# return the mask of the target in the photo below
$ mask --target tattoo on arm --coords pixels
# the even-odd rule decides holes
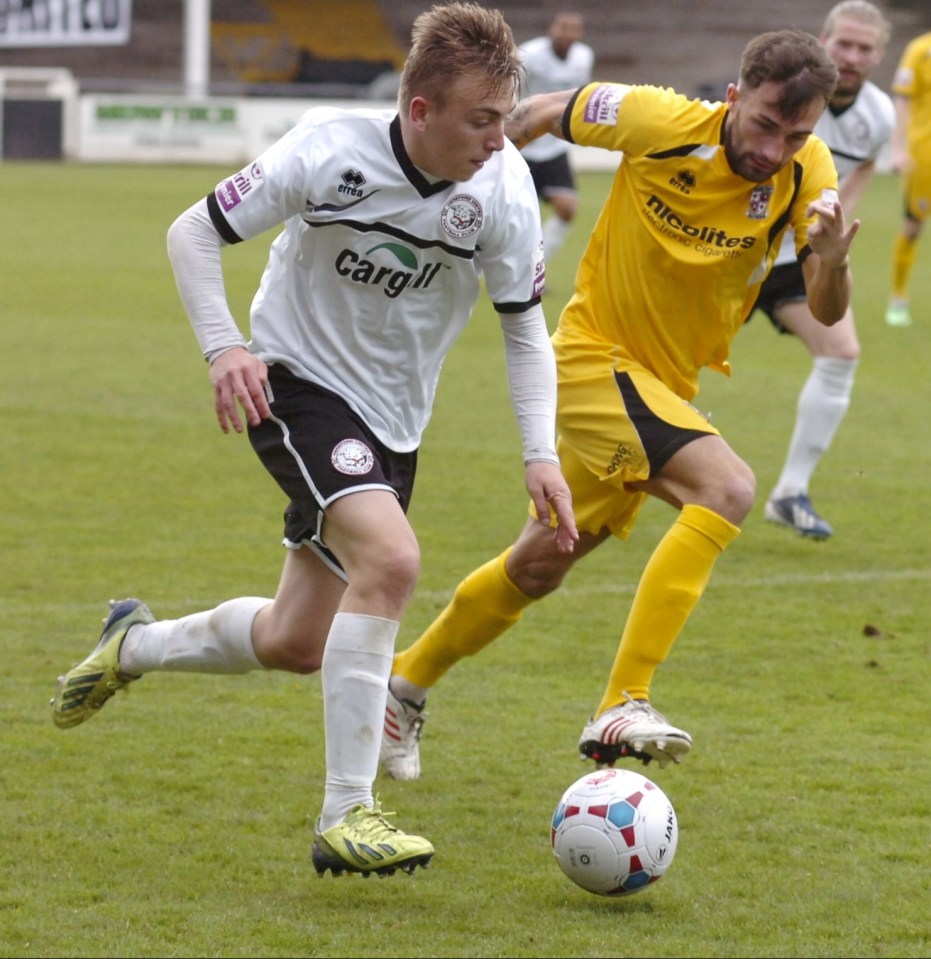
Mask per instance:
[[[529,106],[525,103],[519,103],[506,119],[505,126],[505,134],[519,149],[525,146],[533,137],[528,125],[529,113]]]

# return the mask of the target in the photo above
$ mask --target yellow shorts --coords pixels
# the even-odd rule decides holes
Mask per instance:
[[[618,359],[609,345],[593,343],[581,344],[554,341],[558,367],[557,448],[565,478],[572,492],[577,527],[595,534],[607,528],[614,535],[626,540],[647,494],[628,489],[626,484],[647,479],[656,474],[674,453],[698,436],[719,433],[700,412],[643,368]]]
[[[902,176],[902,185],[906,215],[911,219],[922,223],[931,216],[931,164],[925,163],[914,167]]]

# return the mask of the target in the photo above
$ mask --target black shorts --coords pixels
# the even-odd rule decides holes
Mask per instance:
[[[544,161],[527,161],[538,197],[546,198],[555,193],[576,192],[576,183],[569,162],[568,153],[564,153],[552,159]]]
[[[336,572],[344,576],[341,565],[325,545],[323,531],[325,509],[343,495],[363,490],[384,489],[395,493],[405,514],[409,506],[416,471],[417,451],[400,453],[387,449],[341,397],[293,374],[279,363],[269,366],[268,396],[272,416],[257,426],[247,428],[251,443],[263,464],[290,500],[284,514],[284,543],[290,548],[309,546]]]
[[[762,311],[767,316],[774,327],[781,333],[791,332],[778,321],[777,314],[778,308],[788,302],[797,302],[806,300],[806,289],[801,265],[798,261],[774,267],[762,285],[756,301],[747,318],[748,322],[756,310]]]

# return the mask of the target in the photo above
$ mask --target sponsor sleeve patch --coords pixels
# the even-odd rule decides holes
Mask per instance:
[[[618,110],[626,88],[613,84],[600,84],[592,91],[585,104],[582,118],[584,123],[613,126],[617,126]]]
[[[533,252],[532,259],[534,276],[533,295],[535,297],[542,296],[545,285],[545,267],[544,252],[542,247],[538,250]]]
[[[263,180],[262,168],[258,162],[254,162],[230,178],[219,183],[215,190],[215,195],[221,211],[228,212],[238,206],[245,198],[262,184]]]

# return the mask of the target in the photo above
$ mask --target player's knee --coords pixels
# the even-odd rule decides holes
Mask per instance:
[[[289,626],[285,624],[271,624],[271,630],[263,635],[260,640],[254,640],[256,655],[263,667],[290,672],[302,675],[307,675],[320,671],[327,630],[316,623],[295,623]]]
[[[573,200],[565,200],[562,202],[554,205],[554,212],[564,223],[571,223],[575,217],[577,210],[577,203]]]
[[[322,663],[322,652],[315,649],[299,648],[289,657],[290,665],[288,671],[303,675],[309,675],[315,673],[321,669]]]
[[[860,344],[856,338],[851,338],[831,345],[815,356],[814,360],[816,364],[820,360],[830,360],[839,361],[846,364],[857,364],[861,355]]]
[[[406,605],[414,591],[420,572],[420,553],[415,541],[394,543],[379,550],[377,556],[372,557],[360,579],[365,579],[357,585],[374,596],[380,596],[390,606],[395,606],[400,610]]]
[[[517,588],[528,597],[537,601],[560,587],[571,564],[567,559],[560,555],[546,555],[533,554],[524,556],[508,568],[509,577]]]
[[[732,524],[739,526],[750,512],[755,502],[757,489],[756,478],[751,468],[741,461],[739,467],[732,470],[723,483],[719,484],[719,508],[715,510]]]

